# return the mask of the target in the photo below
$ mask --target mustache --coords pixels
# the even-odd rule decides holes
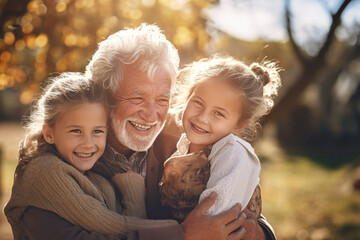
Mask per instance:
[[[148,122],[141,118],[137,117],[130,117],[126,119],[126,121],[130,121],[145,125],[149,125],[151,126],[161,124],[161,121],[157,120],[153,122]]]

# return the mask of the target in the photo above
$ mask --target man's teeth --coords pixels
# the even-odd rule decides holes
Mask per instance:
[[[203,133],[207,133],[208,132],[200,128],[194,124],[193,123],[193,127],[198,131]]]
[[[85,158],[93,156],[92,155],[92,153],[80,153],[76,152],[75,154],[76,156]]]
[[[145,125],[135,122],[130,121],[131,124],[137,128],[141,130],[147,130],[152,127],[148,125]]]

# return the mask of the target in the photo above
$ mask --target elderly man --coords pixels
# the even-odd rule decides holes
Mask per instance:
[[[113,92],[113,97],[116,102],[116,108],[112,114],[105,157],[97,163],[93,170],[111,180],[115,175],[130,171],[137,172],[145,178],[146,188],[146,208],[148,218],[157,219],[169,217],[167,210],[161,206],[158,185],[163,169],[163,163],[175,150],[180,131],[171,120],[166,123],[171,93],[174,87],[179,63],[178,53],[172,44],[165,37],[156,26],[144,24],[138,28],[122,30],[112,35],[106,40],[100,43],[99,47],[86,69],[86,75]],[[168,227],[146,228],[129,233],[128,239],[219,239],[276,239],[271,227],[262,216],[257,221],[251,218],[251,211],[245,211],[240,214],[241,208],[238,204],[221,215],[213,216],[203,215],[206,211],[215,201],[217,195],[213,194],[198,205],[189,215],[181,225]],[[29,208],[24,217],[24,222],[33,232],[34,239],[53,239],[56,231],[58,239],[114,239],[113,236],[102,235],[94,232],[90,233],[70,223],[53,213],[36,208]],[[42,231],[36,231],[36,226],[41,226]],[[31,220],[37,218],[36,224]]]

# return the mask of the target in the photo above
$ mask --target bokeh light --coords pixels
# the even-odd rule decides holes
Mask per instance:
[[[19,98],[21,103],[24,104],[29,104],[32,100],[34,96],[34,91],[31,89],[27,89],[25,90],[20,94],[20,98]]]
[[[7,51],[3,51],[5,52],[1,53],[0,58],[1,61],[5,62],[9,62],[11,59],[11,54]]]
[[[10,45],[12,45],[15,41],[15,35],[11,32],[6,32],[4,35],[4,40],[5,44]]]
[[[193,43],[194,39],[194,35],[190,29],[188,27],[184,26],[180,26],[176,29],[176,33],[174,37],[174,45],[180,48],[184,47],[188,47]]]
[[[55,8],[57,12],[62,13],[60,12],[64,12],[67,8],[67,4],[64,2],[59,2],[56,4],[56,8]]]
[[[46,34],[39,34],[41,35],[37,36],[35,42],[36,40],[36,45],[41,48],[45,46],[45,44],[46,46],[48,42],[48,38]]]
[[[15,44],[15,49],[18,51],[22,51],[25,47],[26,45],[23,39],[19,39],[21,40],[17,40]]]
[[[30,49],[35,49],[37,47],[36,43],[36,39],[35,35],[31,34],[31,35],[26,36],[25,40],[26,44],[26,46]]]
[[[36,14],[39,16],[45,15],[47,12],[47,8],[45,4],[39,4],[36,10]]]

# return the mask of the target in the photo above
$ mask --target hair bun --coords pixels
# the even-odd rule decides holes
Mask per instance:
[[[264,86],[268,84],[270,81],[270,76],[266,68],[261,66],[260,64],[256,63],[252,63],[250,66],[250,68],[254,73],[257,77],[262,83]]]

